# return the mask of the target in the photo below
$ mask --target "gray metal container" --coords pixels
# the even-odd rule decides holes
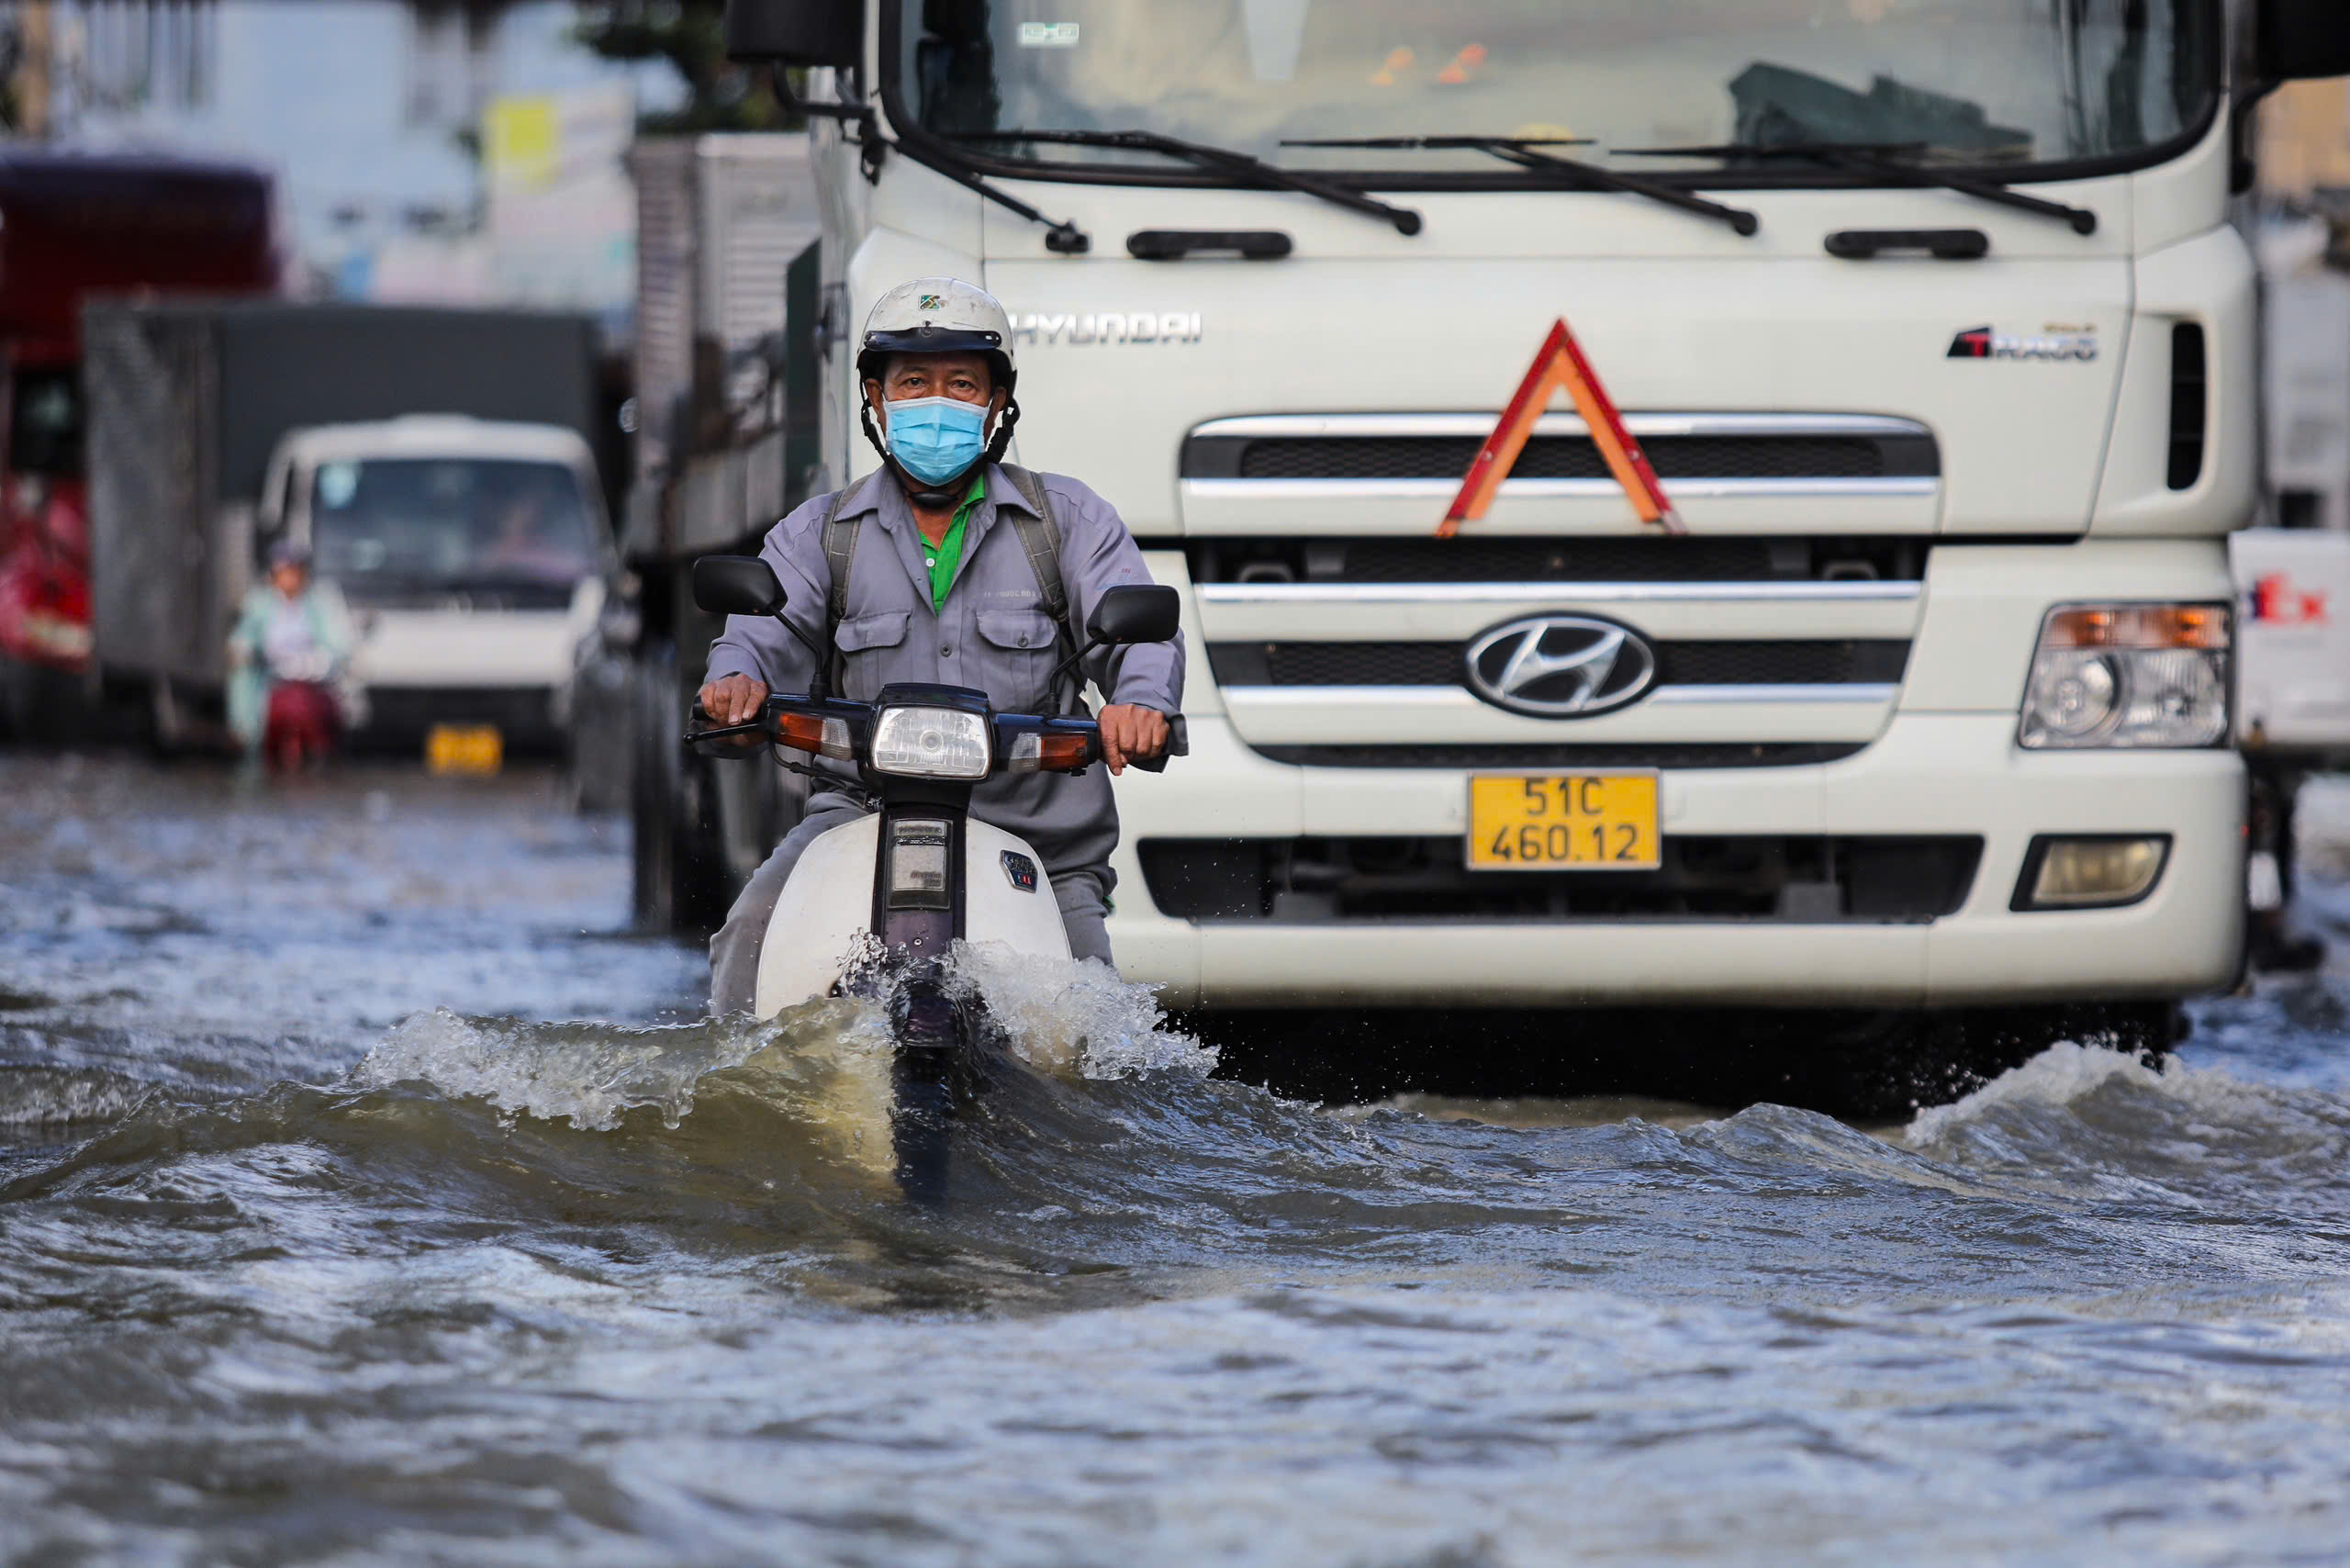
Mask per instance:
[[[761,133],[641,140],[628,155],[638,195],[638,285],[634,352],[637,478],[624,525],[624,554],[666,558],[724,545],[739,537],[750,520],[779,513],[784,492],[781,386],[767,355],[786,324],[786,275],[792,260],[821,236],[822,221],[804,135]]]

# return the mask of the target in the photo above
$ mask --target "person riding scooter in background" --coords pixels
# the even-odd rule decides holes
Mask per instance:
[[[883,457],[883,468],[844,490],[808,500],[770,531],[760,552],[787,590],[785,615],[818,646],[834,650],[834,693],[866,701],[894,682],[983,689],[998,710],[1052,713],[1063,709],[1053,676],[1104,589],[1151,581],[1136,543],[1112,506],[1075,478],[1019,469],[1001,462],[1018,416],[1009,318],[991,295],[958,280],[925,277],[886,293],[869,314],[859,349],[866,435]],[[1093,770],[1079,775],[1027,773],[991,778],[975,792],[972,814],[1032,843],[1046,864],[1074,956],[1113,962],[1105,924],[1119,822],[1108,778]],[[1109,773],[1163,756],[1181,701],[1183,648],[1175,641],[1099,650],[1079,667],[1108,700],[1097,716]],[[808,844],[865,810],[852,794],[817,785],[803,819],[753,876],[712,941],[712,1011],[721,1015],[752,1010],[762,940],[781,891]],[[711,646],[699,704],[715,725],[755,719],[771,690],[803,691],[815,673],[811,654],[774,619],[734,615]]]
[[[337,687],[347,676],[354,635],[341,594],[330,584],[312,579],[308,548],[285,540],[270,551],[268,579],[248,591],[228,644],[232,670],[227,696],[229,724],[250,756],[264,756],[273,767],[285,772],[322,759],[338,741],[347,717],[347,701]]]

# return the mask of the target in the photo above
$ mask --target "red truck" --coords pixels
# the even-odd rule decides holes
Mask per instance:
[[[93,294],[266,295],[279,286],[279,267],[270,176],[253,169],[155,155],[98,155],[36,149],[0,151],[0,429],[6,445],[0,458],[0,730],[27,730],[60,693],[70,693],[88,669],[92,646],[88,519],[84,460],[84,404],[80,372],[82,304]]]

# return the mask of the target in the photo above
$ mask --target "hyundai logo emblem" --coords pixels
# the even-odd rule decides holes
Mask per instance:
[[[1657,661],[1652,648],[1636,633],[1612,622],[1573,615],[1554,614],[1522,618],[1488,631],[1469,645],[1466,656],[1467,684],[1481,699],[1508,711],[1545,718],[1587,717],[1620,709],[1639,700],[1656,681]]]

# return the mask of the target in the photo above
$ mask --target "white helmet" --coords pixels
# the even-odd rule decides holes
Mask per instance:
[[[874,304],[864,328],[857,362],[859,379],[878,379],[888,355],[974,351],[987,356],[996,383],[1009,394],[1016,382],[1010,320],[1002,306],[990,294],[970,284],[944,276],[913,279],[888,291]]]

